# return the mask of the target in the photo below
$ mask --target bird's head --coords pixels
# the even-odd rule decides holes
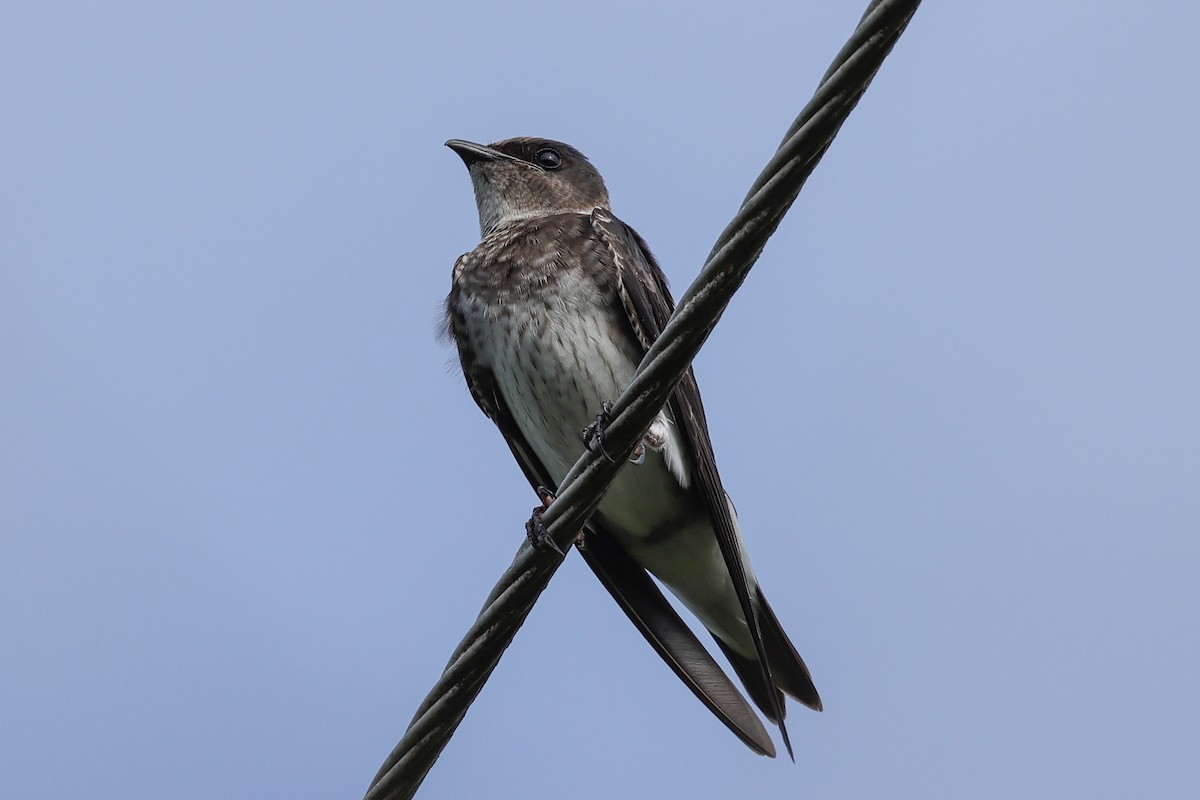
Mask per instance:
[[[486,146],[458,139],[449,140],[445,143],[460,156],[469,169],[475,192],[482,234],[486,235],[509,222],[561,213],[589,213],[596,208],[610,208],[608,194],[602,178],[585,156],[572,146],[557,141],[527,137],[520,137],[501,141]]]

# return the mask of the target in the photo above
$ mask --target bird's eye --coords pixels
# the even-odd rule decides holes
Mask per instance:
[[[537,152],[535,156],[536,163],[543,168],[549,170],[556,170],[562,166],[562,159],[558,152],[548,147]]]

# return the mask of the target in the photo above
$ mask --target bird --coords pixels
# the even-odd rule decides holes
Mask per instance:
[[[602,443],[603,413],[630,382],[637,367],[675,309],[665,276],[642,237],[612,213],[608,190],[599,172],[579,150],[560,141],[518,136],[486,145],[459,139],[446,141],[470,171],[482,241],[456,261],[441,325],[457,350],[468,389],[477,405],[497,427],[533,488],[550,496],[590,441]],[[697,381],[689,369],[597,506],[577,544],[587,564],[654,649],[709,710],[754,752],[773,758],[776,748],[758,715],[650,577],[655,577],[708,629],[762,715],[778,726],[788,754],[794,758],[785,723],[785,695],[818,712],[823,707],[810,673],[764,596],[748,560],[734,508],[719,477]]]

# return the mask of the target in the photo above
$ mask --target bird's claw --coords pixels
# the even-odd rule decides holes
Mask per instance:
[[[565,558],[565,553],[555,542],[542,520],[542,516],[545,510],[545,506],[538,506],[533,509],[532,515],[526,524],[526,533],[531,545],[537,550],[552,550]]]
[[[603,442],[603,433],[612,420],[611,412],[613,407],[611,402],[605,401],[602,405],[601,410],[592,423],[587,426],[582,430],[582,434],[586,449],[590,452],[594,452],[598,449],[610,462],[617,463],[615,459],[606,452]]]
[[[551,503],[555,499],[555,495],[544,486],[538,485],[535,491],[543,503],[533,509],[530,519],[526,522],[526,533],[531,545],[538,550],[552,550],[560,555],[565,557],[563,550],[557,545],[544,524],[542,516]]]

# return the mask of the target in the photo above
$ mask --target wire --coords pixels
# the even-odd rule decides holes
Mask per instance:
[[[874,0],[825,75],[813,97],[793,123],[775,155],[754,184],[735,217],[722,233],[697,278],[681,297],[676,311],[642,362],[629,386],[612,405],[611,422],[605,430],[605,448],[615,460],[586,450],[562,482],[558,495],[541,518],[561,551],[566,552],[602,496],[691,363],[765,245],[917,9],[920,0]],[[403,737],[384,762],[367,793],[366,800],[394,800],[412,798],[564,557],[549,550],[535,550],[525,543],[490,594],[476,622],[457,647],[439,680],[419,707]]]

